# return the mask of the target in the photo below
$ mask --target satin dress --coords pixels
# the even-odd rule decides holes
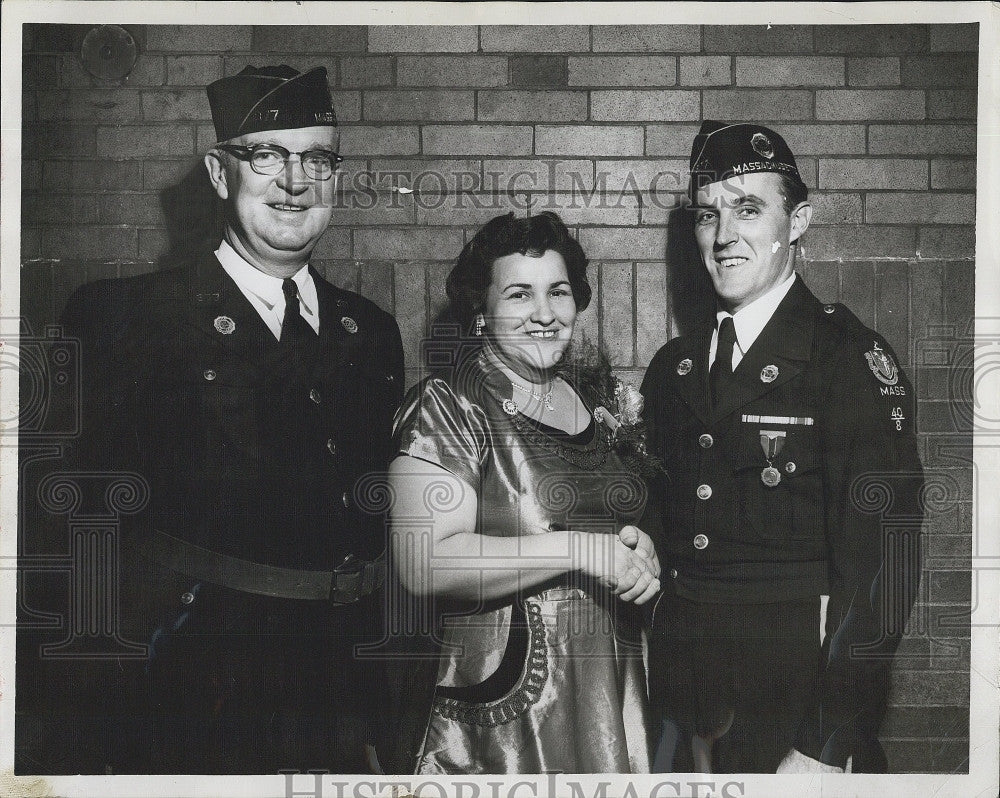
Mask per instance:
[[[576,572],[496,603],[437,606],[442,615],[443,643],[432,708],[415,768],[421,774],[643,773],[649,771],[649,735],[639,609]],[[636,522],[646,502],[643,480],[626,470],[610,446],[605,427],[594,422],[581,435],[570,435],[510,412],[513,387],[481,352],[450,376],[429,378],[412,389],[398,415],[397,434],[401,453],[432,463],[459,477],[461,487],[475,492],[478,499],[477,533],[486,536],[526,536],[563,528],[615,534],[623,524]],[[428,490],[426,500],[444,505],[455,499],[451,489]]]

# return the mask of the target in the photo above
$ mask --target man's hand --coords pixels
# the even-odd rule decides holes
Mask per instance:
[[[619,530],[618,537],[621,542],[646,560],[650,565],[650,569],[655,577],[659,576],[660,568],[657,556],[651,538],[639,528],[633,525],[626,525]]]
[[[585,548],[589,560],[581,566],[583,571],[596,578],[622,600],[640,604],[645,603],[661,589],[658,578],[659,568],[651,542],[647,544],[642,538],[649,538],[635,527],[624,527],[624,538],[634,546],[626,545],[621,536],[604,533],[583,533],[592,541]]]
[[[805,755],[793,748],[786,755],[776,770],[777,774],[835,773],[850,772],[851,758],[848,759],[846,770],[835,766],[828,765]]]
[[[621,599],[639,604],[643,604],[659,592],[660,588],[659,580],[660,568],[656,553],[650,537],[635,525],[626,525],[619,530],[618,537],[619,542],[639,556],[642,567],[634,583],[626,589],[621,582],[617,587],[616,592]]]

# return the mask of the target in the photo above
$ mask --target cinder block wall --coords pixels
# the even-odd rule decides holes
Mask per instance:
[[[421,341],[444,306],[443,279],[460,249],[481,223],[500,213],[557,210],[572,227],[590,257],[595,300],[581,320],[586,333],[603,344],[624,376],[637,382],[653,353],[708,304],[709,296],[679,204],[692,137],[703,118],[761,121],[783,132],[796,155],[815,204],[814,223],[802,242],[799,269],[822,300],[844,302],[888,338],[914,377],[920,400],[919,424],[925,464],[945,493],[930,520],[922,595],[897,671],[892,708],[883,735],[894,771],[964,771],[968,754],[968,609],[976,588],[969,572],[972,548],[970,361],[962,342],[974,313],[974,263],[977,25],[889,26],[541,26],[369,27],[131,26],[140,54],[132,74],[118,84],[90,78],[77,57],[87,26],[34,25],[24,28],[22,313],[35,330],[56,318],[72,289],[88,280],[152,270],[166,251],[185,247],[211,229],[212,209],[199,157],[215,140],[204,85],[253,63],[327,66],[347,160],[331,228],[316,252],[316,265],[335,283],[361,292],[396,314],[403,332],[411,383],[419,373]]]

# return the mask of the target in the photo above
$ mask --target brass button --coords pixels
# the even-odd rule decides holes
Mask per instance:
[[[794,473],[797,467],[794,462],[790,461],[786,463],[785,468],[786,473],[790,474]]]
[[[391,383],[394,381],[394,375],[392,374],[388,374],[385,378],[386,382]]]
[[[674,579],[678,578],[678,572],[677,570],[672,568],[669,572],[670,577]]]
[[[834,313],[835,311],[835,305],[831,304],[826,304],[823,309],[825,313],[830,314]]]
[[[693,544],[696,549],[702,550],[706,548],[709,544],[709,540],[707,536],[703,534],[699,534],[694,537]]]
[[[205,369],[203,373],[204,379],[208,381],[212,381],[216,379],[217,375],[216,371],[212,369]]]
[[[316,404],[321,404],[321,394],[316,388],[312,388],[309,392],[309,398]]]
[[[705,433],[700,436],[698,440],[699,444],[702,448],[707,449],[713,445],[714,441],[712,434]]]
[[[698,498],[702,500],[706,500],[710,498],[713,492],[711,486],[706,484],[701,484],[703,485],[699,485],[696,491]]]
[[[328,451],[331,455],[336,455],[336,445],[335,441],[331,438],[326,443],[326,447]]]
[[[342,503],[345,508],[349,508],[351,505],[351,501],[349,493],[345,491],[342,495]]]
[[[188,605],[194,602],[195,598],[194,594],[189,591],[183,593],[180,598],[182,604]]]

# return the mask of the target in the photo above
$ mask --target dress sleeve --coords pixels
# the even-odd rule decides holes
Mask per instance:
[[[487,453],[489,437],[484,414],[480,406],[456,394],[443,379],[429,378],[411,389],[397,414],[394,429],[394,438],[399,454],[416,458],[436,465],[457,476],[479,491],[482,469]]]

